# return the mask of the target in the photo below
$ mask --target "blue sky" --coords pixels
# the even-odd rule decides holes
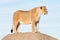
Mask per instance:
[[[50,35],[56,38],[60,39],[60,31],[59,33],[60,29],[60,0],[0,0],[0,39],[8,34],[10,34],[10,31],[12,27],[12,19],[13,13],[17,10],[29,10],[35,7],[41,6],[42,5],[46,5],[48,10],[48,14],[46,15],[42,15],[40,20],[39,31],[42,33]],[[31,27],[30,26],[32,25],[28,24],[30,25],[23,25],[23,24],[19,27],[19,31],[24,32],[29,32],[27,31],[31,32]],[[29,27],[28,28],[28,26],[29,26]]]

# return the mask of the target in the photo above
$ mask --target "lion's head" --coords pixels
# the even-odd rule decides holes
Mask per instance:
[[[39,8],[43,11],[41,12],[45,14],[44,15],[48,13],[46,6],[42,6]]]

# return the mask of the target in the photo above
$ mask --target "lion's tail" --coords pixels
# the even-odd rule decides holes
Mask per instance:
[[[13,33],[13,27],[11,30],[11,33]]]

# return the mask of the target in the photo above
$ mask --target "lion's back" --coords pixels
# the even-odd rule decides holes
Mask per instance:
[[[16,19],[21,22],[27,23],[31,23],[31,19],[32,13],[30,11],[26,11],[18,10],[20,11],[16,11],[13,16],[13,19],[17,20]]]

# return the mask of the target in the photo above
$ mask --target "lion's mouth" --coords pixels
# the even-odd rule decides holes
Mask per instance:
[[[45,14],[44,12],[44,15],[48,14],[48,10]]]

